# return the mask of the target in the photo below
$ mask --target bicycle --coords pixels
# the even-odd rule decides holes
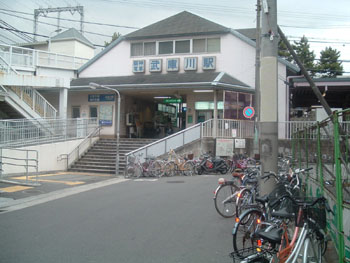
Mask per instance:
[[[169,158],[168,157],[168,162],[165,163],[164,167],[164,171],[163,175],[166,176],[173,176],[181,173],[183,175],[187,176],[191,176],[195,173],[195,169],[196,163],[192,160],[188,160],[187,158],[180,156],[177,155],[174,150],[171,149],[168,154]]]
[[[134,155],[128,157],[128,164],[125,170],[124,178],[138,178],[142,176],[162,177],[161,176],[163,172],[162,163],[160,160],[155,160],[155,158],[147,157],[145,158],[145,162],[141,163],[140,158],[143,154],[141,153],[136,156],[133,154]]]

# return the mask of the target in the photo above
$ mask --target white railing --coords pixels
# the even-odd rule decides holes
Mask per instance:
[[[59,159],[66,159],[66,169],[68,170],[78,159],[90,149],[93,144],[97,141],[100,136],[100,131],[101,127],[99,126],[100,127],[96,127],[93,131],[89,133],[81,143],[68,154],[63,154],[59,156]],[[99,137],[97,138],[93,139],[95,138],[93,137]]]
[[[0,44],[0,57],[6,62],[9,67],[30,68],[34,70],[36,66],[59,68],[76,70],[86,63],[89,59],[72,56],[61,54],[32,49]],[[9,74],[9,68],[8,71]]]
[[[144,161],[144,158],[150,156],[157,157],[169,152],[170,149],[175,149],[179,147],[183,146],[191,142],[201,139],[201,124],[197,124],[195,125],[164,138],[157,141],[135,150],[125,154],[126,158],[133,154],[137,155],[141,154],[141,161]]]
[[[19,98],[25,102],[28,106],[42,117],[45,118],[56,118],[57,114],[57,110],[38,92],[34,89],[30,87],[10,87],[9,89],[13,91]]]
[[[8,120],[0,120],[0,147],[15,147],[38,144],[69,140],[73,139],[84,138],[99,126],[97,118],[81,119],[58,119],[45,118],[41,119],[30,119]]]
[[[223,119],[217,119],[216,131],[214,128],[214,119],[212,119],[202,123],[202,131],[203,137],[229,138],[254,138],[254,121],[237,120]]]

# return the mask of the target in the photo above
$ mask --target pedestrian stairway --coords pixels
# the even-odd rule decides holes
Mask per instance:
[[[68,171],[77,172],[98,173],[115,174],[116,148],[116,139],[101,139],[93,145],[88,152],[83,155],[78,161],[74,163],[72,167],[68,169]],[[129,152],[139,148],[156,141],[152,139],[125,138],[121,138],[119,147],[120,159],[120,174],[122,174],[126,165],[125,154]]]

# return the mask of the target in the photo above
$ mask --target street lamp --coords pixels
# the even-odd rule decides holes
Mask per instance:
[[[52,51],[51,50],[51,38],[52,34],[57,33],[63,30],[61,29],[57,29],[54,31],[50,32],[49,36],[48,45],[48,52]]]
[[[116,152],[117,150],[116,157],[116,168],[115,175],[118,176],[119,174],[119,159],[120,161],[119,154],[120,135],[120,109],[121,99],[119,91],[106,86],[91,82],[89,85],[91,89],[101,88],[113,91],[117,93],[118,97],[118,111],[116,125],[117,140],[116,147]]]

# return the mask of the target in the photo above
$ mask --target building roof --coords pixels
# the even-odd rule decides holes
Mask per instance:
[[[161,38],[172,37],[185,36],[202,35],[217,34],[228,33],[231,29],[218,24],[186,11],[182,12],[150,25],[133,32],[124,37],[128,40],[147,39],[154,38]]]
[[[70,85],[72,89],[85,89],[89,87],[89,83],[93,82],[110,87],[118,88],[119,91],[128,90],[136,91],[141,89],[154,90],[159,88],[166,89],[166,88],[173,89],[176,87],[178,89],[188,89],[192,87],[198,88],[223,89],[223,88],[232,90],[253,93],[255,89],[238,80],[224,72],[206,72],[204,73],[190,73],[174,74],[170,73],[166,74],[153,74],[147,75],[141,74],[137,74],[129,76],[119,76],[101,77],[81,78],[73,79]]]
[[[93,48],[95,48],[93,44],[83,35],[77,30],[75,28],[71,28],[67,30],[62,32],[62,33],[56,35],[51,38],[51,41],[59,41],[70,40],[72,39],[77,40]]]
[[[94,45],[77,30],[75,28],[71,28],[63,32],[52,37],[51,38],[51,42],[58,41],[72,40],[76,40],[85,44],[95,49]],[[47,45],[48,43],[47,39],[46,41],[41,41],[25,43],[19,45],[19,46],[24,47],[32,47],[42,45]]]
[[[255,48],[256,44],[254,40],[246,36],[247,32],[252,32],[256,29],[243,29],[242,31],[231,29],[210,21],[186,11],[182,12],[163,20],[155,23],[133,32],[125,36],[117,38],[104,49],[80,68],[78,69],[78,73],[83,71],[121,42],[125,40],[136,40],[143,39],[171,37],[216,34],[225,34],[230,33]],[[296,73],[300,71],[299,67],[282,58],[278,58],[278,61],[286,66],[290,70]]]
[[[235,29],[235,31],[236,31],[250,39],[254,41],[256,41],[256,28],[247,28],[243,29]]]

